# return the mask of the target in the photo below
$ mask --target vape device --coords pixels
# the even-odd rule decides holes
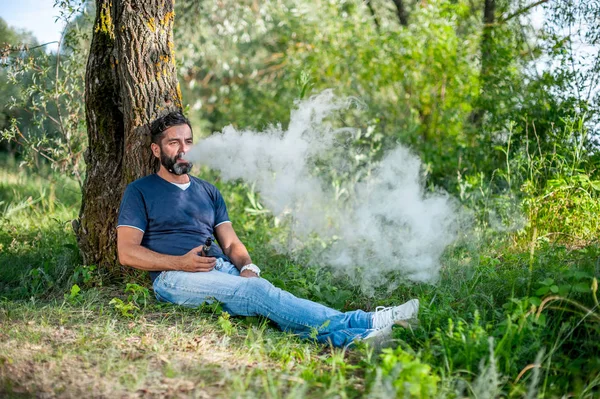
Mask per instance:
[[[213,237],[208,237],[205,242],[203,246],[202,253],[203,251],[204,256],[208,256],[209,251],[211,247],[213,239],[211,238]]]

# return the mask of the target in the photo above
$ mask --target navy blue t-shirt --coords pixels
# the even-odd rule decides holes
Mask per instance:
[[[224,200],[216,187],[209,183],[190,175],[190,186],[184,190],[160,177],[156,173],[134,181],[127,186],[120,207],[117,227],[126,226],[138,229],[144,233],[141,245],[151,250],[162,254],[179,256],[204,243],[207,238],[213,236],[215,227],[223,223],[230,222]],[[227,258],[215,243],[211,248],[209,255],[218,258]],[[149,272],[153,282],[160,272]]]

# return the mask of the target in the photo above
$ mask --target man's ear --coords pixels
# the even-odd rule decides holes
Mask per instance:
[[[160,158],[160,147],[158,144],[154,143],[151,144],[151,149],[153,154],[156,158]]]

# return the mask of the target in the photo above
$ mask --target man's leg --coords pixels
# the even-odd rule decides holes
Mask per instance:
[[[223,309],[232,315],[251,316],[264,316],[274,321],[283,330],[293,332],[307,338],[316,330],[316,338],[321,342],[330,342],[337,347],[350,344],[354,339],[366,336],[372,330],[372,314],[359,310],[344,313],[305,299],[298,298],[293,295],[274,286],[263,278],[247,278],[239,277],[237,270],[228,262],[219,261],[216,270],[199,273],[191,273],[178,271],[164,272],[154,281],[154,289],[159,299],[180,305],[193,307],[216,300],[223,304]]]

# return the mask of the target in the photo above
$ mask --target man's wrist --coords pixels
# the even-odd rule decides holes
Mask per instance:
[[[243,271],[247,270],[254,272],[257,276],[260,276],[260,272],[261,272],[260,268],[256,265],[252,263],[250,263],[244,266],[240,269],[240,273],[245,272]]]

